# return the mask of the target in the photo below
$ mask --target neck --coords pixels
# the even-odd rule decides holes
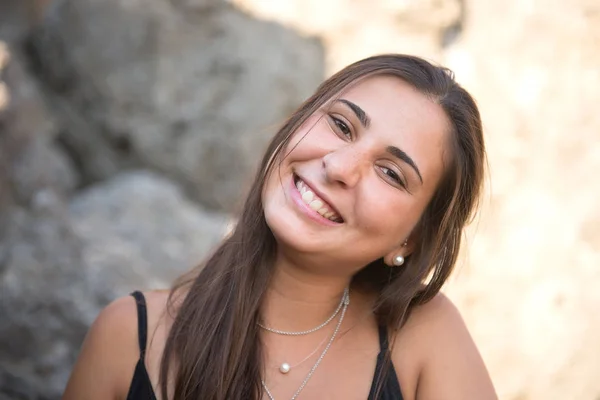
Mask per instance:
[[[267,326],[278,330],[297,331],[311,329],[325,321],[337,308],[342,298],[345,288],[349,285],[351,277],[333,276],[325,276],[294,265],[284,260],[280,259],[275,262],[273,276],[265,297],[261,312],[263,323]]]

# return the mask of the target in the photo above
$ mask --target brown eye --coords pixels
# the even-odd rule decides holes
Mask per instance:
[[[400,185],[405,188],[407,186],[406,185],[400,176],[392,169],[384,167],[381,167],[382,172],[393,180]]]
[[[351,139],[352,135],[351,131],[347,124],[343,121],[340,119],[333,116],[329,116],[334,124],[341,134],[345,136],[349,139]]]

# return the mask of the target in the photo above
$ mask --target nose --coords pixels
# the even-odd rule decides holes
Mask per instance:
[[[322,164],[326,180],[331,183],[336,182],[346,187],[354,187],[360,180],[362,164],[360,154],[357,152],[351,149],[351,145],[346,147],[337,149],[328,153],[322,157]]]

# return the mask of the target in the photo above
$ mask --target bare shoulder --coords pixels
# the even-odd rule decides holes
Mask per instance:
[[[101,311],[87,333],[78,358],[71,375],[63,396],[63,400],[78,399],[118,399],[123,397],[122,393],[124,389],[124,377],[133,372],[138,355],[136,306],[133,297],[123,297],[112,302]]]
[[[140,355],[138,337],[138,320],[136,302],[132,296],[124,296],[113,301],[101,311],[89,329],[72,372],[63,396],[63,400],[78,399],[121,399],[126,397],[134,370]],[[159,320],[159,314],[164,310],[168,296],[168,291],[144,292],[147,306],[148,328]]]
[[[465,326],[463,319],[458,309],[450,299],[442,293],[438,293],[435,297],[425,304],[415,307],[407,324],[407,329],[423,329],[424,326],[427,326],[426,331],[420,334],[426,334],[435,335],[440,333],[430,329],[433,327],[444,327],[453,331],[461,331]]]
[[[396,338],[399,345],[394,348],[393,359],[398,359],[400,364],[407,363],[404,352],[410,352],[409,363],[412,374],[409,378],[410,393],[406,397],[422,400],[439,399],[451,400],[456,399],[497,399],[490,377],[478,350],[459,311],[449,298],[440,293],[427,303],[415,308],[406,324]]]

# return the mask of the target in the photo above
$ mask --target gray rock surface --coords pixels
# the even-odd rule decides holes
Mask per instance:
[[[119,175],[107,182],[90,188],[74,197],[67,209],[65,201],[49,189],[37,192],[30,209],[14,208],[10,214],[7,257],[3,263],[0,278],[0,313],[3,317],[0,326],[0,376],[14,376],[0,386],[0,392],[28,393],[43,382],[44,394],[56,399],[63,388],[86,330],[101,308],[110,301],[135,289],[168,288],[172,280],[198,263],[224,233],[226,216],[206,212],[184,197],[176,184],[148,172],[138,171]]]
[[[323,55],[319,41],[300,37],[292,31],[275,24],[258,21],[242,13],[224,1],[187,1],[63,0],[56,1],[43,25],[34,37],[33,46],[38,72],[46,84],[56,111],[64,125],[63,140],[82,168],[85,182],[91,182],[111,176],[121,169],[134,166],[146,166],[160,171],[181,182],[192,197],[212,208],[229,210],[237,204],[242,190],[276,124],[310,94],[323,77]]]
[[[0,325],[0,369],[5,374],[11,374],[16,377],[7,381],[15,392],[42,386],[46,395],[57,396],[63,388],[68,375],[68,365],[72,365],[76,356],[75,343],[80,343],[89,325],[97,313],[99,306],[95,301],[83,264],[80,242],[70,228],[64,204],[56,194],[49,189],[39,192],[31,209],[14,208],[8,222],[10,231],[7,240],[9,250],[0,275],[0,314],[2,318]],[[25,388],[14,387],[18,381],[26,383]],[[10,388],[0,387],[0,392],[7,392]]]
[[[27,9],[27,2],[16,0],[5,0],[0,3],[0,36],[1,40],[11,42],[21,40],[25,34],[26,35],[30,27],[28,22]]]
[[[4,100],[0,99],[0,375],[0,398],[19,399],[36,399],[57,398],[68,375],[68,367],[75,359],[74,343],[79,343],[99,308],[90,292],[82,265],[81,244],[71,230],[66,207],[66,197],[75,188],[77,175],[65,156],[53,143],[56,132],[55,120],[45,105],[35,81],[27,70],[23,55],[16,46],[0,41],[0,86],[5,87]]]
[[[276,24],[256,21],[220,0],[125,1],[9,0],[0,3],[0,400],[59,399],[88,326],[106,303],[135,289],[167,288],[175,277],[200,262],[224,233],[227,216],[199,205],[198,200],[214,209],[233,207],[242,191],[244,175],[250,173],[273,129],[268,128],[303,100],[320,80],[322,72],[322,50],[317,40],[304,38]]]
[[[69,204],[69,214],[73,230],[82,243],[82,254],[87,276],[92,283],[99,303],[104,304],[135,289],[156,289],[167,288],[174,279],[199,263],[223,236],[227,220],[225,215],[204,211],[185,197],[179,187],[169,180],[147,171],[134,171],[120,174],[105,183],[96,185],[76,195]]]
[[[78,184],[79,176],[71,161],[54,141],[59,129],[56,119],[46,105],[38,84],[28,70],[24,55],[17,46],[0,42],[0,84],[5,87],[4,101],[0,99],[4,106],[0,106],[0,117],[2,137],[2,150],[4,154],[8,176],[17,201],[23,205],[28,204],[39,188],[51,187],[66,195],[72,192]]]

